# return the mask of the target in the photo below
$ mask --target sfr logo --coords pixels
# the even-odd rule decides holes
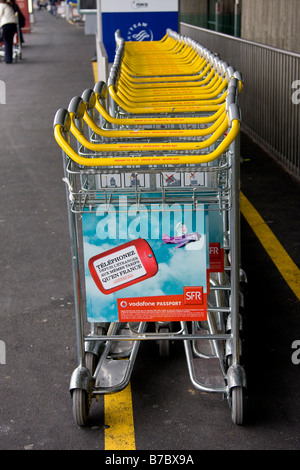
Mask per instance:
[[[195,305],[202,305],[203,303],[203,287],[197,286],[193,287],[189,286],[188,287],[184,287],[184,304]]]
[[[209,246],[209,252],[210,258],[215,259],[219,259],[221,256],[220,243],[210,243]]]

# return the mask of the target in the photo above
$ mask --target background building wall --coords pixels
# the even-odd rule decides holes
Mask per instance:
[[[273,47],[297,53],[300,53],[299,27],[300,23],[300,0],[188,0],[180,0],[180,21],[200,27],[218,31],[226,34],[239,36],[244,39],[264,44]],[[238,3],[238,11],[241,15],[238,16],[237,21],[241,23],[241,29],[238,23],[239,29],[238,34],[235,33],[234,28],[235,3]],[[216,3],[221,9],[217,25],[216,18]]]
[[[213,30],[231,35],[240,35],[240,8],[235,9],[235,2],[240,3],[241,0],[180,0],[180,21],[197,26]],[[235,13],[238,14],[238,18],[235,18]]]
[[[180,0],[179,4],[180,12],[180,21],[187,22],[185,23],[191,24],[205,28],[207,28],[207,19],[208,13],[207,0]]]
[[[244,39],[268,45],[273,47],[298,53],[300,53],[300,40],[299,36],[300,16],[300,0],[242,0],[241,9],[241,37]]]

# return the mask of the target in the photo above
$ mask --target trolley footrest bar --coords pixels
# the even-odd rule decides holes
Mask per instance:
[[[169,341],[180,340],[189,341],[202,339],[205,340],[225,340],[230,339],[231,335],[229,334],[209,334],[199,338],[199,335],[188,334],[180,335],[175,335],[172,333],[146,333],[141,335],[137,335],[136,337],[124,335],[121,336],[117,335],[110,335],[109,337],[105,336],[87,337],[89,341],[104,341],[109,342],[118,341],[136,341],[134,342],[149,340],[171,340]],[[218,308],[217,311],[221,311]]]
[[[189,341],[184,341],[184,346],[190,379],[193,386],[198,390],[208,392],[227,393],[228,390],[222,370],[219,359],[217,358],[204,359],[199,357],[194,357],[192,349],[192,343]],[[203,365],[208,365],[211,373],[213,370],[213,379],[211,379],[211,374],[207,374],[207,370],[203,377],[203,374]],[[213,337],[226,336],[224,335],[212,335],[208,334],[200,337],[203,339],[218,339]],[[183,340],[184,339],[189,336],[187,332],[187,325],[183,326],[185,331]],[[199,336],[195,335],[199,341]],[[210,380],[208,384],[208,376]]]
[[[116,348],[113,348],[114,344],[110,341],[112,337],[116,337],[118,342],[124,338],[128,341],[133,339],[131,335],[124,334],[124,329],[119,329],[119,324],[112,324],[108,331],[109,337],[106,337],[107,341],[94,374],[95,384],[92,394],[107,393],[112,393],[123,390],[128,385],[137,355],[140,343],[136,341],[133,341],[132,346],[128,350],[129,354],[128,357],[124,358],[124,350],[119,347],[119,359],[115,359],[113,358],[116,353]],[[138,334],[142,334],[146,328],[147,324],[145,323],[140,323],[138,329]],[[118,328],[121,333],[120,335],[116,335]]]

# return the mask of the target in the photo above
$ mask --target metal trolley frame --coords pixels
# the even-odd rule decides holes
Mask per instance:
[[[130,105],[136,112],[129,111],[120,106],[116,81],[120,79],[119,68],[125,63],[124,51],[117,47],[116,60],[107,86],[99,82],[93,90],[85,90],[81,97],[72,98],[68,109],[59,109],[54,120],[55,137],[63,152],[64,179],[66,187],[71,245],[78,355],[78,366],[73,372],[70,383],[75,423],[81,426],[86,424],[92,399],[100,395],[118,392],[126,387],[129,382],[141,341],[153,340],[158,342],[160,355],[168,357],[170,341],[183,341],[191,383],[196,389],[207,392],[217,392],[227,397],[233,422],[241,425],[244,421],[244,408],[247,388],[245,371],[242,363],[240,299],[240,283],[244,274],[240,266],[239,181],[239,134],[240,112],[237,99],[241,82],[239,74],[214,55],[210,57],[206,49],[202,48],[203,67],[211,61],[203,77],[218,75],[213,85],[227,80],[225,97],[219,100],[213,95],[207,104],[207,89],[201,98],[204,104],[197,103],[198,111],[192,106],[189,112],[171,104],[160,104],[164,110],[145,112],[148,105]],[[210,272],[207,302],[207,315],[205,319],[169,321],[166,317],[161,321],[102,321],[90,322],[90,330],[87,334],[83,259],[82,218],[84,214],[95,213],[100,204],[109,214],[110,210],[122,212],[122,196],[139,210],[153,202],[166,209],[175,202],[188,205],[192,211],[206,209],[221,214],[223,227],[224,265],[222,272]],[[197,172],[203,179],[203,185],[171,186],[165,184],[162,174],[171,170],[183,176]],[[177,52],[183,48],[192,53],[191,40],[178,38],[174,32],[168,32],[164,40]],[[117,174],[122,182],[129,173],[133,174],[130,186],[109,187],[103,183],[105,177]],[[149,183],[143,189],[138,183],[138,177],[145,177]],[[192,129],[185,134],[180,131],[186,130],[185,119],[190,120]],[[117,33],[117,46],[124,44]],[[210,131],[200,121],[213,126]],[[197,45],[195,57],[201,57]],[[165,133],[161,132],[161,124],[165,123]],[[222,96],[224,92],[218,91],[217,96]],[[147,82],[148,75],[140,81]],[[166,83],[168,76],[160,81]],[[87,126],[88,136],[83,129]],[[144,101],[147,92],[141,97]],[[192,123],[198,119],[200,124]]]

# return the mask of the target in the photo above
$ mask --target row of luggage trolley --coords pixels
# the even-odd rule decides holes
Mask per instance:
[[[245,276],[240,264],[239,195],[239,133],[241,116],[238,100],[244,83],[241,74],[214,54],[193,40],[169,30],[160,41],[142,42],[127,42],[116,32],[116,54],[107,83],[101,82],[72,98],[67,109],[59,108],[54,119],[54,136],[62,150],[70,232],[77,334],[78,365],[73,372],[70,383],[74,420],[80,426],[86,425],[93,398],[120,391],[129,384],[141,341],[155,341],[160,356],[168,357],[175,341],[183,341],[190,381],[197,390],[218,393],[227,398],[233,422],[243,424],[246,393],[246,375],[242,360],[241,334],[242,322],[240,307],[244,300],[239,287]]]

